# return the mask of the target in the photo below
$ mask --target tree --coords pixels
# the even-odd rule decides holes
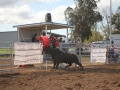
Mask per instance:
[[[81,37],[82,43],[85,39],[89,39],[92,34],[91,31],[91,27],[96,23],[102,20],[102,16],[100,14],[97,10],[97,2],[100,0],[73,0],[75,1],[75,5],[76,5],[74,9],[73,9],[70,7],[67,8],[64,13],[65,13],[65,17],[67,21],[69,18],[73,18],[75,27],[74,33],[74,37],[78,37],[77,36]]]
[[[117,9],[115,14],[113,15],[112,20],[112,24],[114,27],[114,34],[120,34],[120,7],[119,5],[118,9]]]
[[[110,18],[109,13],[110,13],[108,9],[108,7],[107,7],[102,10],[103,21],[102,19],[100,27],[102,31],[102,32],[105,37],[104,38],[105,40],[109,40],[110,30]]]
[[[104,40],[103,39],[103,37],[101,33],[97,31],[96,32],[93,28],[91,31],[92,32],[92,36],[88,39],[86,39],[85,38],[84,43],[90,43],[95,41]],[[96,39],[96,34],[97,36],[97,40]]]

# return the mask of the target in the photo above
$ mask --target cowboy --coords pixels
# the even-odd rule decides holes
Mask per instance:
[[[38,41],[42,43],[43,43],[43,50],[45,50],[47,46],[50,46],[50,40],[46,35],[44,31],[42,35],[43,36],[38,37]]]

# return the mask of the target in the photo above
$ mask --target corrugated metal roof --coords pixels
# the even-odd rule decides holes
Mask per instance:
[[[22,28],[20,29],[24,28],[29,29],[40,29],[38,30],[42,29],[40,30],[45,30],[45,26],[47,25],[47,29],[50,30],[58,29],[69,28],[73,28],[75,27],[67,24],[64,24],[52,22],[41,22],[39,23],[34,23],[30,24],[18,25],[12,27]]]

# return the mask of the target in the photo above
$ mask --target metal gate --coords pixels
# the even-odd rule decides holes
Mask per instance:
[[[13,71],[13,52],[14,54],[13,47],[13,42],[11,41],[6,42],[2,41],[4,42],[0,42],[0,72],[10,72],[12,75]]]

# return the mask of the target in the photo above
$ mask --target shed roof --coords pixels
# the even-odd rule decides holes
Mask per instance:
[[[52,22],[41,22],[39,23],[34,23],[30,24],[18,25],[12,27],[16,27],[20,29],[36,29],[41,30],[39,29],[44,30],[46,30],[45,26],[47,25],[47,30],[51,30],[60,29],[69,28],[73,28],[75,27],[67,24],[64,24]]]

